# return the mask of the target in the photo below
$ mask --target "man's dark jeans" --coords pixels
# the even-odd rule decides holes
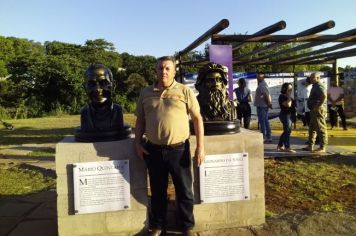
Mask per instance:
[[[329,116],[330,123],[332,128],[336,126],[337,122],[337,115],[339,115],[340,116],[343,128],[346,128],[346,118],[344,112],[343,106],[341,105],[336,105],[336,110],[330,108],[332,108],[332,107],[329,103],[328,108],[329,108],[329,112],[330,118]]]
[[[149,173],[151,192],[151,204],[150,227],[163,230],[166,224],[168,175],[170,172],[175,188],[177,205],[179,218],[181,222],[181,226],[183,230],[193,229],[194,225],[193,207],[194,201],[192,190],[191,158],[189,141],[187,140],[186,142],[175,146],[162,146],[153,144],[148,142],[145,149],[150,153],[145,155],[145,159]]]
[[[251,112],[251,108],[249,104],[250,103],[240,103],[237,107],[237,117],[240,121],[240,124],[242,124],[242,120],[243,118],[244,128],[248,129],[250,128]]]
[[[282,112],[279,114],[279,118],[283,126],[283,132],[280,137],[278,146],[288,148],[290,148],[290,138],[291,130],[292,126],[291,115],[290,113],[286,113]]]
[[[271,139],[271,131],[270,124],[268,118],[268,107],[257,107],[257,112],[258,120],[260,128],[261,133],[263,134],[263,138],[266,139]]]

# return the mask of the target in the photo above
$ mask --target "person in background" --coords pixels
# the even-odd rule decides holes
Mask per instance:
[[[260,126],[260,130],[263,135],[264,141],[264,143],[272,143],[271,130],[269,121],[268,116],[268,108],[272,108],[271,97],[268,86],[265,80],[264,74],[257,73],[257,77],[258,87],[257,87],[255,95],[254,104],[256,106],[257,110],[258,121]]]
[[[190,134],[189,123],[189,114],[192,121],[196,137],[195,159],[198,166],[204,161],[205,155],[203,137],[204,139],[204,129],[203,122],[198,101],[192,90],[184,85],[175,81],[174,77],[176,73],[175,58],[167,56],[158,58],[156,66],[157,81],[152,85],[143,89],[140,94],[137,104],[136,117],[137,115],[134,145],[137,154],[141,159],[145,161],[148,169],[151,191],[151,209],[149,221],[151,230],[150,236],[159,236],[166,226],[168,174],[170,174],[172,178],[176,193],[176,203],[182,231],[184,236],[195,235],[192,231],[195,223],[194,219],[193,210],[194,199],[192,189],[192,180],[190,146],[189,139]],[[147,139],[144,143],[142,140],[144,133]]]
[[[320,73],[312,73],[310,77],[311,83],[313,84],[307,104],[310,111],[310,120],[308,140],[308,146],[302,149],[304,150],[316,152],[320,153],[324,153],[326,151],[327,139],[326,113],[325,103],[326,101],[326,91],[324,85],[320,81]],[[320,147],[314,151],[313,147],[315,143],[316,136],[319,136],[320,142]]]
[[[292,113],[296,111],[292,107],[296,105],[293,103],[292,94],[293,89],[291,83],[284,83],[281,88],[281,93],[278,100],[279,101],[279,105],[281,109],[280,111],[279,118],[283,126],[283,131],[279,139],[279,142],[277,148],[278,151],[283,151],[293,153],[295,153],[295,150],[291,149],[290,146],[290,136],[292,129],[292,118],[293,114]]]
[[[303,126],[305,126],[309,127],[310,121],[310,110],[307,105],[308,99],[309,98],[312,87],[311,80],[310,82],[310,77],[307,77],[304,84],[305,87],[303,89],[302,94],[303,92],[304,108],[304,115]],[[320,140],[318,135],[316,138],[315,144],[320,144]],[[309,141],[306,141],[305,144],[309,144]]]
[[[237,116],[240,121],[240,124],[242,124],[242,120],[243,118],[244,128],[248,129],[250,128],[251,112],[251,107],[249,103],[250,102],[252,101],[252,97],[250,89],[247,88],[245,79],[241,78],[238,80],[239,87],[234,90],[238,104],[236,110],[237,108]]]
[[[310,120],[310,110],[307,105],[307,103],[312,87],[310,80],[310,77],[307,77],[304,84],[304,89],[303,87],[302,93],[304,104],[304,113],[303,126],[309,126]]]
[[[341,87],[337,86],[335,80],[330,81],[331,85],[327,93],[328,105],[329,113],[330,117],[329,117],[331,128],[332,129],[336,126],[337,122],[337,115],[339,115],[341,119],[342,125],[344,130],[347,130],[346,124],[346,120],[343,107],[344,91]]]

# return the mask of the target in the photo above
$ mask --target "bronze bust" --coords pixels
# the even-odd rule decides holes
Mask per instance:
[[[201,114],[204,121],[204,127],[206,135],[213,134],[222,134],[239,132],[239,120],[237,119],[236,110],[232,101],[229,100],[227,89],[227,68],[219,64],[209,63],[199,70],[197,80],[195,86],[199,93],[197,97],[201,110]]]
[[[113,76],[110,69],[101,64],[94,64],[89,66],[85,73],[85,89],[90,102],[82,108],[81,115],[81,124],[80,129],[77,129],[75,135],[76,140],[84,142],[109,141],[117,140],[125,138],[131,133],[131,127],[124,125],[123,118],[123,114],[121,106],[118,104],[113,103],[112,99],[115,87],[115,81],[113,80]]]
[[[212,120],[220,120],[224,121],[229,120],[236,118],[236,113],[232,103],[228,98],[227,87],[227,72],[226,68],[219,64],[209,63],[199,71],[198,77],[195,86],[199,93],[197,97],[199,103],[201,108],[201,112],[203,119],[207,121]]]

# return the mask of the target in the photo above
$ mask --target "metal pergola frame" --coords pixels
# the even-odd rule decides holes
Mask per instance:
[[[230,35],[218,34],[229,26],[229,20],[223,19],[198,38],[184,49],[178,52],[177,58],[180,71],[182,71],[182,66],[189,65],[199,66],[208,63],[208,59],[197,61],[182,61],[182,57],[209,39],[211,39],[211,44],[231,44],[233,51],[236,54],[237,50],[243,46],[250,43],[263,42],[268,44],[244,54],[235,55],[233,59],[233,64],[242,66],[247,65],[302,65],[328,64],[332,64],[333,72],[334,76],[338,74],[337,65],[337,59],[356,56],[356,48],[344,49],[356,45],[356,28],[335,35],[327,34],[319,34],[322,32],[335,27],[335,22],[331,20],[293,35],[271,35],[286,28],[286,21],[280,21],[262,29],[254,34],[248,35]],[[307,52],[300,51],[322,45],[327,43],[338,43],[338,44],[320,49]],[[287,49],[280,48],[291,43],[299,43]],[[287,54],[293,52],[300,52],[295,55],[289,57]],[[278,50],[275,52],[268,52],[272,49]]]

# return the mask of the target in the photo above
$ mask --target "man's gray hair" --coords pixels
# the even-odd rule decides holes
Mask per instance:
[[[320,78],[321,77],[321,73],[319,72],[315,72],[311,74],[310,77],[315,77],[313,78],[319,77]]]
[[[157,62],[156,67],[160,62],[165,61],[172,61],[175,68],[176,66],[176,61],[175,57],[171,56],[163,56],[158,58],[157,57]]]

